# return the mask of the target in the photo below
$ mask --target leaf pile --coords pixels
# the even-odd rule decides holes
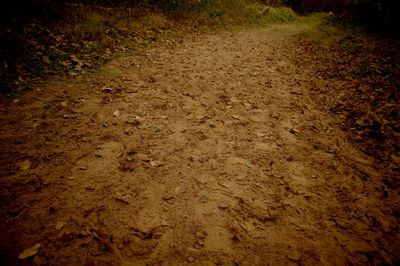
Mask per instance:
[[[400,90],[400,45],[399,41],[384,38],[355,28],[350,29],[340,29],[345,31],[344,37],[332,42],[328,47],[323,47],[307,39],[302,40],[304,47],[319,60],[319,78],[325,82],[319,83],[313,90],[314,96],[318,98],[326,105],[326,109],[336,114],[344,120],[343,129],[351,134],[350,141],[358,145],[367,154],[373,156],[390,169],[396,172],[400,172]],[[333,80],[341,80],[340,84],[334,83]],[[328,99],[336,99],[329,102]]]
[[[49,21],[44,19],[28,18],[24,16],[15,17],[0,26],[0,74],[1,80],[0,89],[1,93],[7,93],[24,90],[33,82],[39,81],[46,77],[57,75],[70,76],[76,76],[102,64],[119,53],[134,50],[139,47],[146,46],[160,38],[169,38],[188,31],[197,31],[200,22],[185,21],[180,23],[172,20],[165,14],[149,9],[128,9],[77,4],[70,4],[59,10],[59,18]]]

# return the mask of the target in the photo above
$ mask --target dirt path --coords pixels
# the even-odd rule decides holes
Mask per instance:
[[[329,264],[337,265],[374,263],[378,264],[399,262],[400,246],[398,227],[398,212],[392,207],[399,197],[394,192],[385,190],[378,178],[382,175],[372,160],[347,141],[347,137],[340,129],[340,121],[325,110],[324,104],[311,99],[310,89],[326,84],[317,75],[312,64],[304,64],[311,58],[298,43],[298,34],[305,26],[282,26],[231,33],[227,32],[191,37],[180,42],[165,42],[141,52],[138,56],[122,58],[110,64],[104,75],[96,75],[88,80],[54,84],[27,93],[19,103],[1,107],[1,198],[0,249],[3,264],[16,264],[18,254],[37,243],[42,243],[36,256],[20,260],[19,264],[82,265],[154,265],[159,263],[164,265],[234,265]]]

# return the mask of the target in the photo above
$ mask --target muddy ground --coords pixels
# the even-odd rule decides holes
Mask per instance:
[[[1,147],[0,170],[1,177],[0,248],[2,265],[31,264],[70,265],[261,265],[302,264],[306,265],[399,264],[400,250],[399,218],[400,208],[398,186],[387,187],[381,180],[390,178],[385,168],[351,142],[342,128],[343,118],[328,111],[325,102],[314,94],[324,92],[321,88],[343,86],[342,80],[320,78],[314,56],[304,49],[298,35],[308,28],[304,25],[283,25],[237,32],[220,32],[188,37],[179,41],[163,41],[130,57],[122,57],[110,63],[103,72],[37,87],[25,93],[19,102],[2,105],[1,110]]]

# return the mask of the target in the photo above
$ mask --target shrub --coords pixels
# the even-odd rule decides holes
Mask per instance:
[[[298,16],[296,14],[291,8],[285,7],[280,7],[276,8],[270,7],[267,10],[266,15],[265,17],[267,21],[277,23],[282,23],[296,21],[298,20]]]

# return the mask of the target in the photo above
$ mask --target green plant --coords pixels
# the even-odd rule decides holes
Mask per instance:
[[[285,7],[279,7],[277,8],[269,7],[265,15],[265,19],[270,22],[277,23],[283,23],[297,21],[299,20],[297,15],[291,8]]]

